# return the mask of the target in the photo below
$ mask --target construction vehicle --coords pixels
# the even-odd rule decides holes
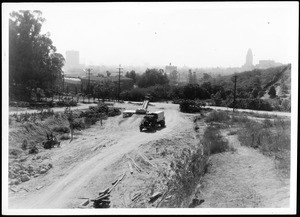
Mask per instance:
[[[149,104],[149,98],[150,97],[146,96],[141,109],[137,109],[136,112],[136,114],[146,114],[147,113],[147,109]]]
[[[146,96],[141,109],[131,110],[127,110],[123,111],[123,118],[130,117],[134,114],[147,114],[148,111],[147,110],[149,103],[149,96]]]
[[[154,130],[154,132],[159,124],[161,128],[162,127],[165,127],[165,120],[164,111],[158,111],[150,113],[149,113],[145,115],[139,126],[141,132],[144,130],[142,129],[150,130]]]

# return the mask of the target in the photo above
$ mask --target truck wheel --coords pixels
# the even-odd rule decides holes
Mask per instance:
[[[142,129],[144,128],[140,127],[140,132],[142,132]]]
[[[160,127],[165,127],[165,121],[161,121],[160,125],[162,126]]]

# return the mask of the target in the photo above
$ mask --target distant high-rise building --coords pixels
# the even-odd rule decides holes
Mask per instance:
[[[79,51],[76,51],[72,50],[70,51],[66,51],[66,62],[65,66],[67,70],[79,68],[80,64],[79,63]]]
[[[165,69],[165,73],[168,75],[170,82],[171,85],[174,85],[178,83],[178,77],[179,77],[178,75],[177,66],[172,66],[170,62],[169,66],[166,66]]]
[[[254,69],[253,61],[253,57],[252,50],[249,48],[247,52],[246,58],[246,62],[245,63],[242,67],[242,70],[250,70]]]

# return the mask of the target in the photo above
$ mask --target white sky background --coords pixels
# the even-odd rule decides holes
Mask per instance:
[[[187,3],[180,2],[166,3],[126,3],[68,3],[18,4],[11,9],[38,9],[43,12],[43,16],[46,20],[42,27],[42,32],[50,32],[53,43],[65,57],[65,50],[78,50],[80,54],[80,62],[85,64],[114,65],[120,64],[125,65],[167,65],[171,63],[178,66],[203,67],[239,67],[244,64],[247,50],[251,48],[254,56],[253,60],[256,65],[260,59],[270,59],[284,63],[291,63],[292,49],[297,38],[298,16],[298,9],[297,4],[279,2],[263,3],[247,3],[243,2],[237,3],[205,3],[201,2]]]

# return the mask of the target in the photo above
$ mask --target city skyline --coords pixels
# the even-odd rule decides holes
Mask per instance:
[[[23,9],[36,10],[41,10],[45,19],[42,29],[43,33],[50,32],[50,36],[59,53],[64,54],[69,50],[78,50],[80,54],[79,64],[94,65],[116,65],[165,66],[170,62],[179,67],[187,66],[204,68],[219,67],[225,68],[232,67],[241,67],[245,62],[245,54],[250,47],[253,52],[253,65],[258,64],[260,60],[272,60],[285,64],[291,62],[295,54],[293,46],[297,39],[297,29],[294,28],[298,21],[293,4],[272,2],[268,3],[179,3],[73,3],[69,4],[57,3],[40,4],[36,3],[20,4],[11,4],[8,11]]]

